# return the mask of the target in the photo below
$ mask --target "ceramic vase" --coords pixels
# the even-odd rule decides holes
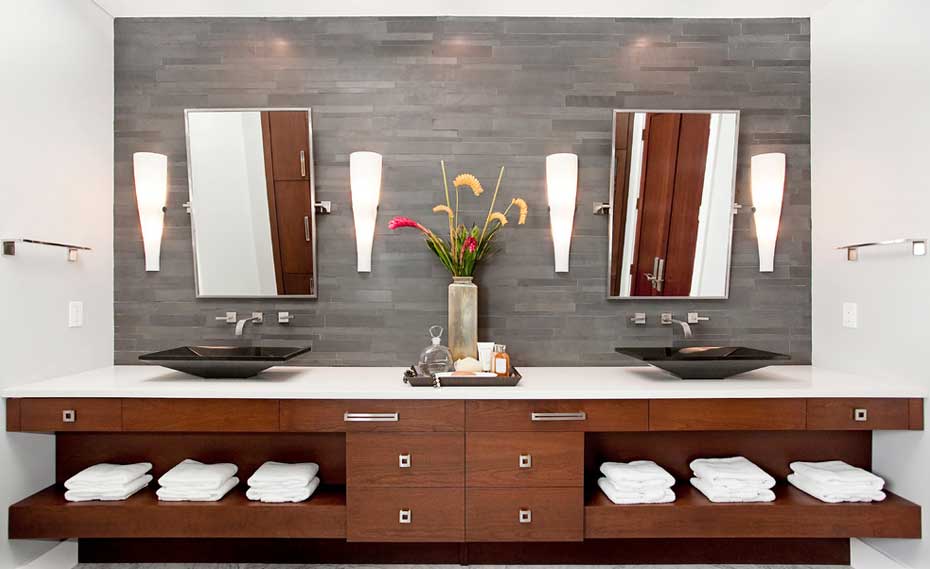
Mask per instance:
[[[473,277],[461,277],[455,276],[448,288],[448,337],[449,347],[454,361],[467,357],[477,358],[477,307],[478,288],[473,282]]]

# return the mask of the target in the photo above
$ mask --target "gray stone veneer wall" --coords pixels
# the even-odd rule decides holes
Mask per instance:
[[[507,344],[516,365],[617,365],[631,362],[612,352],[617,345],[661,345],[672,341],[673,330],[657,325],[659,312],[698,310],[712,319],[695,327],[695,343],[744,345],[790,353],[796,362],[810,362],[810,111],[809,20],[736,20],[469,18],[339,18],[331,19],[117,19],[115,23],[116,93],[115,124],[115,362],[135,364],[138,354],[190,343],[233,343],[233,328],[213,319],[226,310],[266,312],[266,324],[248,328],[243,342],[291,345],[312,344],[314,350],[298,363],[325,365],[409,365],[427,342],[427,327],[445,322],[447,275],[414,232],[390,233],[386,223],[400,213],[441,229],[445,219],[429,210],[442,199],[439,159],[446,158],[450,173],[471,172],[492,188],[499,165],[506,165],[502,196],[527,198],[531,213],[526,227],[508,226],[501,241],[507,246],[479,272],[481,337]],[[612,108],[737,109],[741,111],[737,200],[749,204],[749,156],[766,151],[787,152],[789,172],[774,273],[759,274],[751,214],[736,215],[730,296],[726,301],[606,301],[607,217],[591,215],[592,202],[608,200]],[[333,215],[319,217],[319,300],[195,300],[189,218],[180,205],[188,199],[183,109],[194,107],[259,107],[312,106],[317,198],[334,202]],[[157,151],[169,155],[170,194],[160,273],[145,273],[133,190],[131,156],[134,151]],[[580,184],[569,274],[554,274],[544,186],[544,155],[567,150],[580,156]],[[383,187],[371,274],[356,273],[354,235],[348,189],[348,153],[370,149],[384,154]],[[272,313],[281,309],[297,313],[291,326],[278,326]],[[648,326],[631,327],[627,317],[636,310],[648,312]],[[464,203],[474,210],[489,203],[463,194]]]

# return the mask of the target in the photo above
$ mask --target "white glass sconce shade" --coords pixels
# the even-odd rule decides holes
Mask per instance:
[[[350,174],[351,196],[356,237],[357,251],[357,272],[370,272],[372,248],[375,226],[380,195],[382,171],[382,156],[378,153],[366,151],[350,153]]]
[[[138,211],[143,240],[146,271],[160,271],[160,253],[164,224],[165,207],[167,196],[167,156],[162,154],[147,152],[138,152],[133,154],[133,169]]]
[[[760,272],[774,272],[774,255],[779,228],[785,186],[786,166],[786,157],[784,153],[766,153],[751,157],[751,185],[754,214],[759,256]]]
[[[554,250],[555,266],[555,272],[569,272],[569,256],[577,191],[578,159],[577,154],[567,153],[558,153],[546,156],[546,169],[547,193]]]

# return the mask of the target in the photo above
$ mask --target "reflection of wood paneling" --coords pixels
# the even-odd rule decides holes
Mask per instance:
[[[263,141],[273,253],[278,294],[287,295],[303,295],[312,294],[314,290],[312,227],[313,206],[310,190],[309,170],[310,166],[308,114],[302,111],[263,111],[262,116]]]
[[[632,141],[634,117],[635,113],[615,113],[614,152],[614,179],[611,215],[611,246],[609,296],[616,296],[620,294],[621,277],[623,269],[623,247],[626,224],[629,189],[629,182],[632,152]]]

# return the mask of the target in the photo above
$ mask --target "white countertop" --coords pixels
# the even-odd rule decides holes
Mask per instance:
[[[524,378],[517,387],[410,387],[402,382],[403,368],[371,367],[277,367],[263,372],[258,379],[202,379],[156,366],[111,366],[63,377],[9,387],[2,390],[0,396],[7,398],[91,397],[106,398],[239,398],[302,399],[651,399],[710,398],[925,397],[929,389],[921,382],[865,376],[807,366],[773,366],[724,380],[680,380],[652,367],[553,367],[519,368]]]

